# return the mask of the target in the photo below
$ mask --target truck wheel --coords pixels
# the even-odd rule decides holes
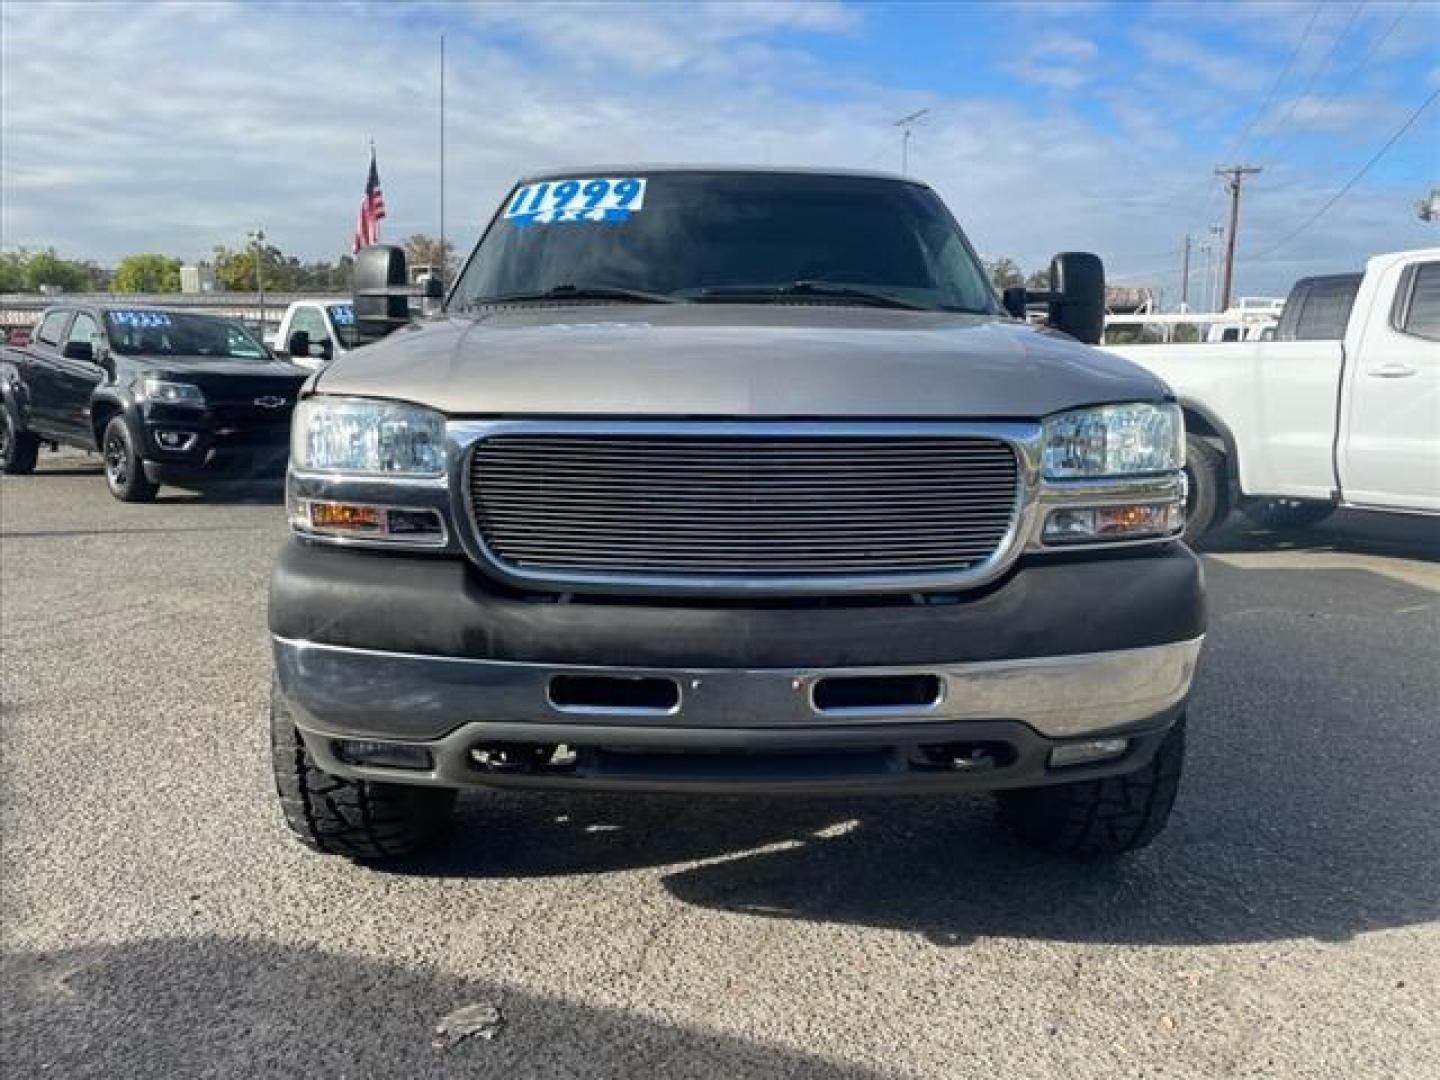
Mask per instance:
[[[151,483],[145,475],[143,465],[128,427],[123,417],[117,415],[110,420],[104,430],[101,444],[106,482],[111,494],[122,502],[153,502],[159,486]]]
[[[1336,508],[1332,503],[1315,500],[1277,499],[1251,499],[1241,506],[1242,513],[1255,524],[1265,528],[1280,530],[1300,529],[1317,524],[1332,515]]]
[[[1230,495],[1228,475],[1224,455],[1205,439],[1190,434],[1186,442],[1186,473],[1188,486],[1185,527],[1181,539],[1191,547],[1197,546],[1208,531],[1226,521],[1230,511]]]
[[[1166,825],[1178,790],[1184,755],[1184,721],[1183,716],[1166,736],[1151,761],[1137,772],[1113,777],[997,793],[1002,820],[1022,842],[1049,852],[1087,860],[1108,859],[1145,847]]]
[[[416,853],[428,846],[449,821],[456,795],[455,790],[347,779],[325,773],[315,766],[294,724],[277,682],[272,684],[271,703],[272,761],[279,800],[286,824],[302,843],[317,851],[341,855],[363,862],[379,862]]]
[[[38,437],[21,429],[11,416],[9,409],[0,404],[0,472],[10,475],[19,475],[32,473],[36,466],[40,444]]]

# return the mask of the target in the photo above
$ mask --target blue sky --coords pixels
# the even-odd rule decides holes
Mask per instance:
[[[1098,250],[1115,280],[1176,290],[1182,236],[1203,237],[1224,211],[1214,165],[1241,159],[1265,166],[1245,191],[1238,284],[1243,293],[1282,293],[1297,274],[1358,267],[1373,252],[1440,243],[1440,227],[1418,221],[1414,204],[1440,180],[1440,101],[1430,107],[1361,182],[1317,222],[1287,240],[1440,85],[1440,5],[1433,3],[1099,3],[495,4],[59,4],[10,0],[3,6],[0,244],[50,247],[108,262],[137,249],[200,257],[218,242],[236,247],[257,221],[283,249],[305,257],[333,257],[348,248],[372,135],[390,210],[385,236],[437,231],[435,41],[448,37],[449,233],[464,248],[515,175],[530,169],[590,161],[760,162],[898,169],[900,140],[892,119],[928,107],[911,147],[911,172],[937,186],[982,251],[1038,267],[1057,249]],[[1192,298],[1203,293],[1204,252],[1196,251]]]

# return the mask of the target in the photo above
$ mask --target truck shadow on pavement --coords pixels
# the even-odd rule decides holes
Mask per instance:
[[[511,876],[587,873],[633,867],[670,867],[663,884],[677,899],[700,907],[763,917],[861,925],[915,932],[940,945],[963,945],[981,936],[1193,946],[1300,938],[1342,941],[1364,932],[1440,919],[1440,807],[1434,770],[1440,751],[1435,705],[1440,698],[1440,594],[1362,571],[1256,571],[1211,565],[1213,624],[1192,704],[1187,772],[1172,824],[1151,849],[1111,865],[1078,864],[1026,851],[1003,835],[987,798],[764,800],[483,795],[466,801],[452,845],[411,872]]]
[[[1201,543],[1201,554],[1232,554],[1287,551],[1326,552],[1394,557],[1423,561],[1440,562],[1440,518],[1356,511],[1339,511],[1319,524],[1304,529],[1276,530],[1256,525],[1238,512]]]
[[[514,1080],[571,1076],[627,1078],[644,1076],[753,1078],[818,1076],[880,1080],[878,1073],[721,1034],[655,1020],[636,1010],[585,1005],[517,991],[480,976],[468,978],[297,945],[209,935],[34,953],[11,953],[0,960],[7,1001],[0,1020],[7,1076],[170,1078],[179,1076],[362,1077],[492,1076]],[[431,1029],[443,1015],[472,1002],[499,1005],[506,1024],[493,1042],[474,1037],[442,1052],[430,1046]]]

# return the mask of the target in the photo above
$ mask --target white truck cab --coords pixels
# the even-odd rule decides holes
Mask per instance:
[[[1129,345],[1109,348],[1166,379],[1185,409],[1191,491],[1188,539],[1194,540],[1224,519],[1233,499],[1252,517],[1272,526],[1311,524],[1340,506],[1411,513],[1440,514],[1440,247],[1374,256],[1363,274],[1304,279],[1292,290],[1273,340],[1212,344]]]
[[[277,355],[295,364],[316,370],[357,347],[354,310],[350,298],[315,298],[292,302],[284,313],[274,340]]]

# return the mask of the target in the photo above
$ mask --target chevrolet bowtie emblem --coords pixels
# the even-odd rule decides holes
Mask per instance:
[[[260,408],[271,409],[278,409],[286,404],[286,398],[277,396],[262,396],[254,399],[254,404]]]

